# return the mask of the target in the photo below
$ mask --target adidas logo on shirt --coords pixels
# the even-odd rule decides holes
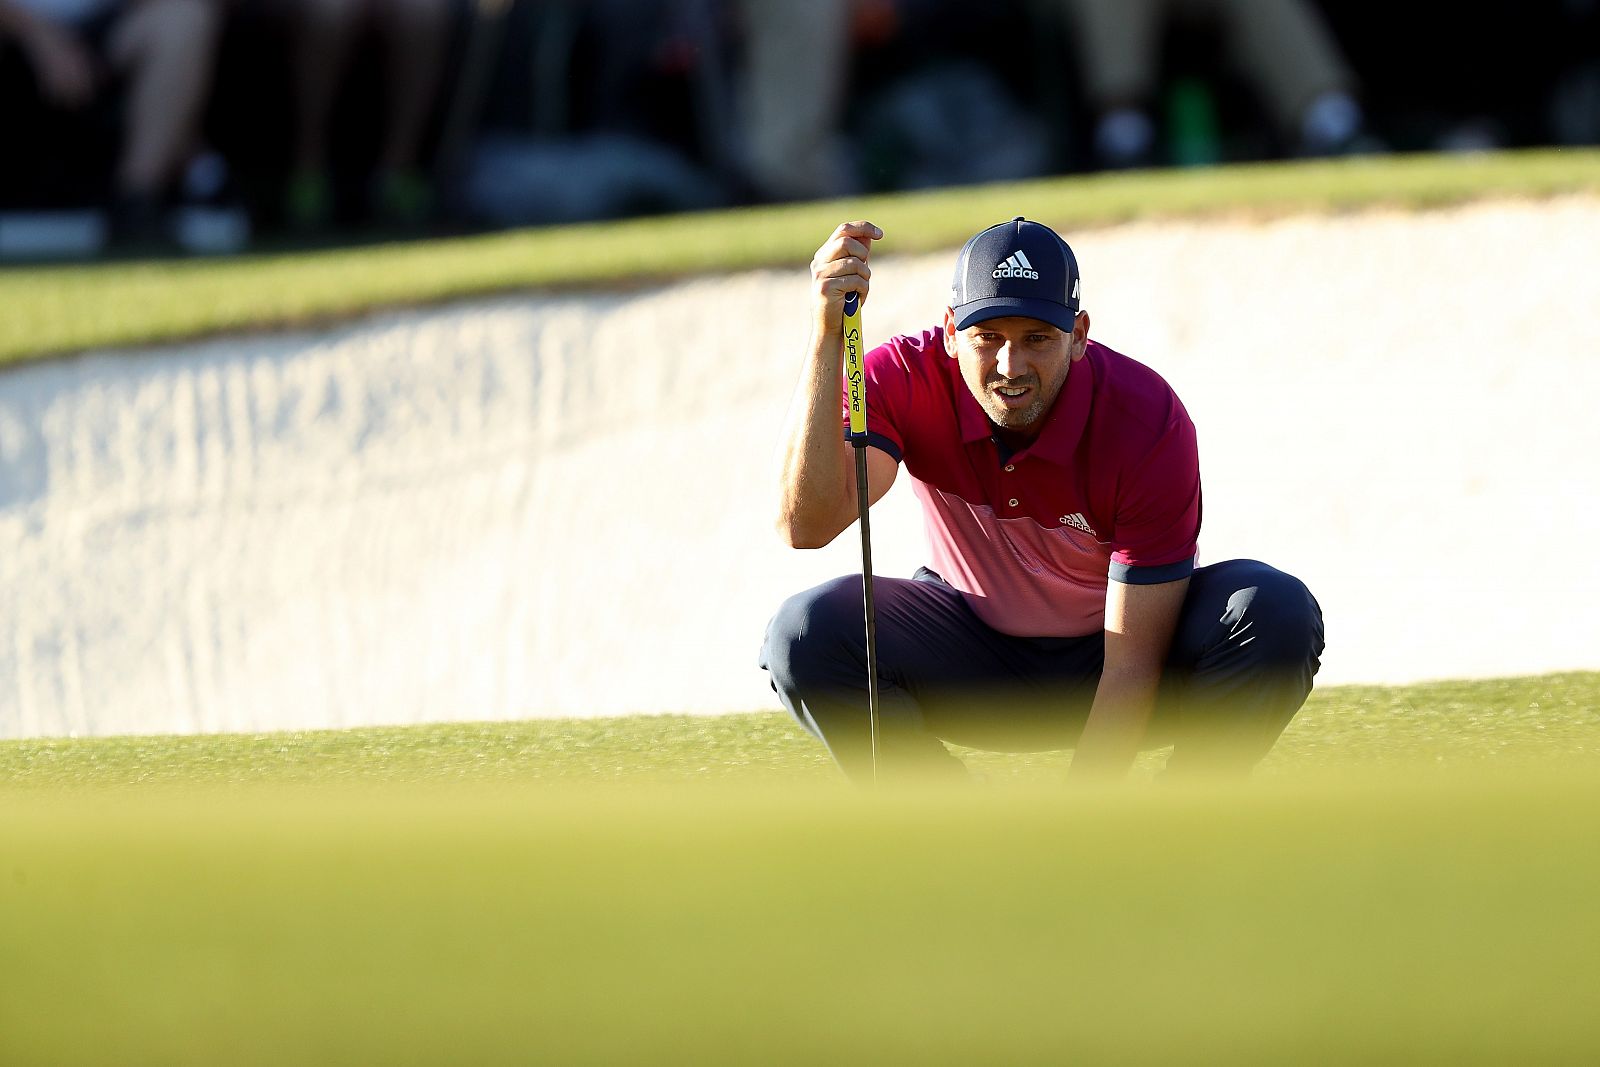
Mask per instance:
[[[1006,278],[1021,278],[1037,280],[1039,275],[1023,252],[1018,250],[993,269],[992,277],[997,279]]]
[[[1075,513],[1061,516],[1058,521],[1088,534],[1093,537],[1098,536],[1081,513]]]

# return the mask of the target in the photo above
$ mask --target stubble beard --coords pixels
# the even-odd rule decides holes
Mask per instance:
[[[1027,431],[1035,428],[1043,417],[1047,408],[1047,402],[1035,384],[1033,399],[1027,407],[1020,410],[1009,409],[989,391],[985,393],[983,406],[991,422],[999,428],[1012,431]]]

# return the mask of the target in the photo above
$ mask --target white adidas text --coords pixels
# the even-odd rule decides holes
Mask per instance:
[[[1061,516],[1058,521],[1065,525],[1075,528],[1096,538],[1098,536],[1081,513],[1074,513]]]
[[[1018,250],[993,269],[992,276],[997,279],[1004,278],[1021,278],[1037,280],[1040,276],[1022,251]]]

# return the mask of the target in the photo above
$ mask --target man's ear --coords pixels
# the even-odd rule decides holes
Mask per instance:
[[[947,307],[944,320],[943,338],[947,356],[953,358],[957,357],[957,351],[955,338],[957,333],[953,309]]]
[[[1084,358],[1090,325],[1090,319],[1087,312],[1081,311],[1075,317],[1071,346],[1071,360],[1075,362]]]

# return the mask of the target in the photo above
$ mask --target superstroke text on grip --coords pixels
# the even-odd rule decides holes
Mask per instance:
[[[860,310],[860,294],[851,292],[845,297],[843,326],[846,380],[848,384],[848,406],[851,438],[866,438],[865,392],[864,371],[862,360],[862,334]]]

